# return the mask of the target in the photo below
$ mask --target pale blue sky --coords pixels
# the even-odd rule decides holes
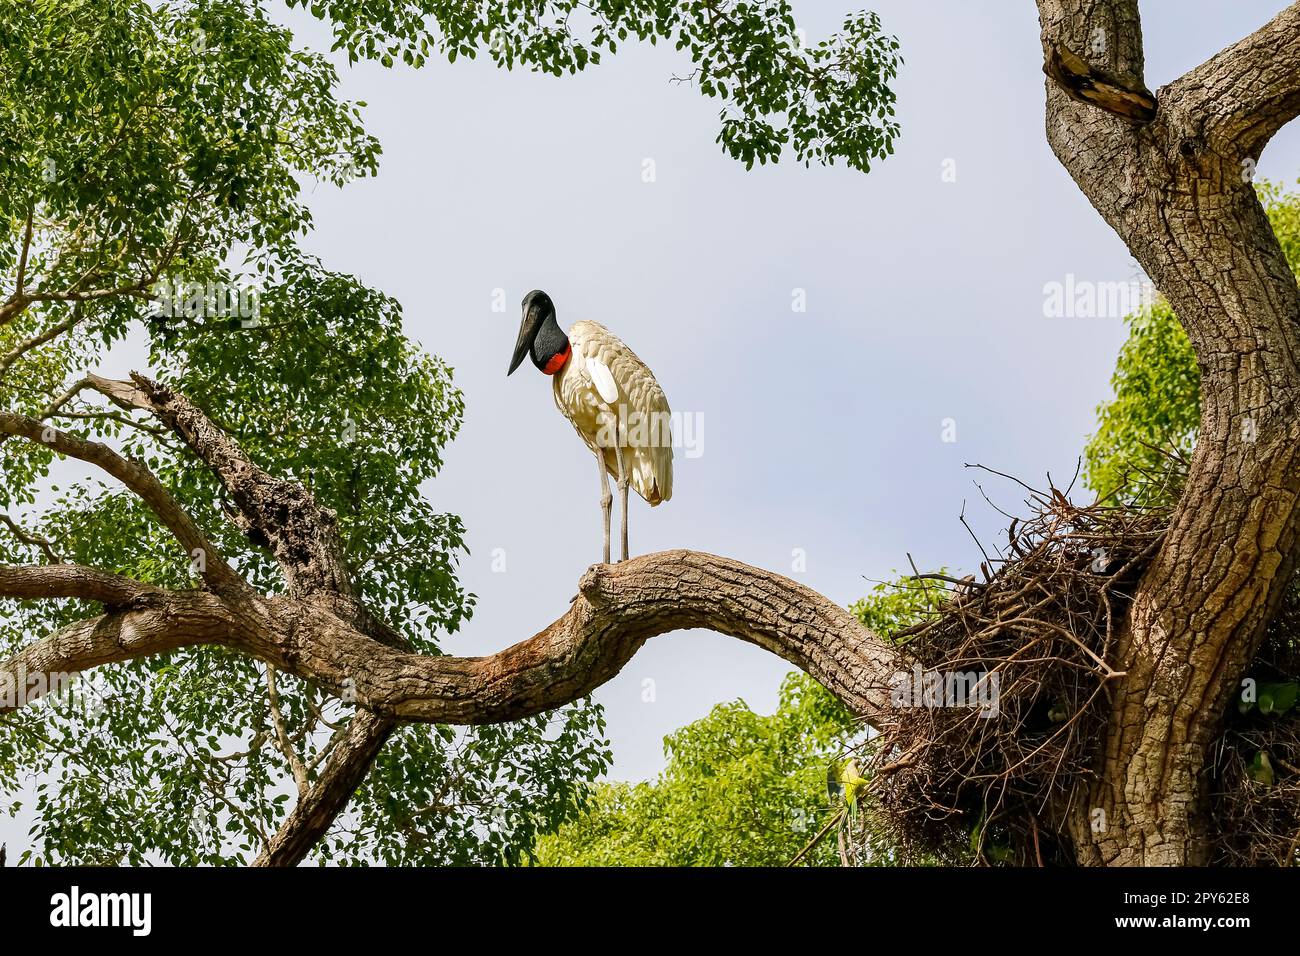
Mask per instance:
[[[871,5],[901,42],[905,63],[897,85],[902,135],[895,154],[869,174],[788,164],[747,172],[717,147],[717,104],[668,79],[689,69],[673,51],[632,46],[585,75],[560,79],[499,71],[483,61],[419,69],[342,65],[344,95],[369,102],[364,119],[385,146],[379,176],[345,188],[317,187],[309,197],[318,227],[306,244],[333,269],[353,273],[404,303],[408,333],[451,364],[468,403],[465,425],[427,494],[437,507],[464,516],[470,548],[461,577],[480,598],[474,620],[442,646],[456,654],[487,654],[529,636],[565,611],[582,571],[600,555],[599,506],[590,456],[551,403],[550,382],[528,367],[505,379],[523,293],[538,286],[553,295],[562,325],[584,318],[608,324],[652,367],[675,410],[703,416],[703,455],[677,459],[674,499],[653,511],[634,498],[631,531],[633,552],[682,547],[708,550],[789,574],[794,548],[807,554],[801,581],[846,605],[913,556],[922,567],[972,568],[979,553],[956,518],[964,505],[974,529],[991,539],[1003,523],[980,499],[976,478],[1005,506],[1017,503],[1016,489],[962,468],[973,461],[1028,478],[1070,475],[1124,337],[1120,319],[1045,319],[1042,287],[1071,273],[1086,281],[1123,282],[1137,276],[1136,265],[1049,152],[1044,136],[1041,52],[1033,3],[881,0]],[[785,663],[732,639],[691,631],[655,639],[597,695],[607,708],[618,779],[645,779],[663,767],[662,736],[733,697],[770,711]],[[1155,89],[1268,20],[1282,0],[1166,0],[1143,4],[1149,86]],[[794,0],[795,11],[813,41],[832,30],[861,0]],[[1293,126],[1267,148],[1259,173],[1291,182],[1300,174],[1300,133]],[[325,28],[299,12],[288,16],[305,44],[328,47]],[[27,826],[0,820],[0,838],[20,846]],[[794,289],[806,289],[807,313],[790,309]],[[505,549],[506,573],[492,572],[493,549]],[[495,289],[505,289],[506,313],[491,311]],[[943,442],[943,420],[954,419],[957,442]],[[642,182],[644,160],[655,162],[656,182]],[[955,160],[956,182],[943,182],[944,161]],[[654,702],[643,701],[645,680],[654,681]]]

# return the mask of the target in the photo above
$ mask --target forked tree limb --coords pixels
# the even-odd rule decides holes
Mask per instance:
[[[1047,83],[1046,122],[1048,142],[1081,191],[1127,246],[1185,328],[1200,371],[1201,411],[1197,443],[1166,534],[1131,597],[1112,655],[1125,676],[1112,683],[1096,775],[1078,789],[1069,827],[1078,862],[1088,864],[1194,865],[1208,863],[1214,829],[1209,748],[1298,566],[1300,542],[1300,291],[1251,180],[1257,155],[1275,131],[1300,112],[1300,3],[1293,3],[1268,24],[1160,90],[1158,110],[1148,122],[1135,125],[1074,96],[1058,79]],[[1119,78],[1127,88],[1144,88],[1142,34],[1137,0],[1037,0],[1044,50],[1058,43],[1087,56],[1088,67]]]
[[[73,436],[27,416],[0,411],[0,434],[23,438],[31,442],[44,445],[61,454],[94,465],[121,482],[148,506],[186,551],[187,557],[197,560],[200,575],[215,592],[230,594],[250,593],[250,589],[246,582],[230,568],[220,550],[211,542],[194,521],[142,462],[125,458],[106,445]]]
[[[1160,91],[1160,100],[1181,122],[1187,120],[1185,134],[1200,137],[1219,152],[1257,158],[1264,145],[1284,125],[1300,115],[1300,4],[1297,0],[1252,34],[1216,54]],[[1075,39],[1079,49],[1072,49],[1057,22],[1079,16],[1078,5],[1068,0],[1045,0],[1039,4],[1044,24],[1044,70],[1063,94],[1079,102],[1089,104],[1134,124],[1150,123],[1157,113],[1157,101],[1141,79],[1141,36],[1134,1],[1098,4],[1091,34]]]
[[[273,477],[256,465],[236,442],[186,397],[136,372],[130,382],[110,380],[91,375],[86,378],[90,386],[124,408],[146,411],[174,431],[225,487],[239,511],[234,520],[254,543],[271,549],[282,569],[292,595],[299,596],[326,591],[347,599],[355,596],[338,533],[335,514],[317,504],[308,491],[295,481]]]
[[[649,637],[676,629],[707,628],[755,643],[810,672],[858,713],[880,712],[898,654],[869,632],[841,607],[796,582],[725,558],[683,551],[651,555],[615,565],[595,565],[580,581],[580,592],[565,615],[531,639],[488,658],[425,657],[392,645],[376,648],[355,636],[381,637],[375,629],[325,603],[342,583],[350,589],[331,515],[295,482],[272,478],[251,462],[235,441],[186,398],[138,374],[128,383],[90,377],[90,385],[125,407],[146,410],[173,429],[231,491],[252,530],[272,542],[284,568],[305,584],[295,601],[270,602],[282,631],[296,632],[308,619],[315,622],[316,637],[307,648],[285,648],[282,642],[249,651],[301,677],[356,695],[357,702],[379,713],[411,720],[451,723],[491,723],[531,716],[580,698],[615,675]]]
[[[1267,142],[1283,125],[1300,116],[1300,2],[1294,2],[1257,31],[1226,48],[1170,85],[1164,95],[1184,114],[1195,119],[1207,140],[1217,149],[1256,158]]]

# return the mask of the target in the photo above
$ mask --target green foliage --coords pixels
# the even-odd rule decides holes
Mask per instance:
[[[728,154],[749,166],[776,161],[788,145],[799,161],[832,164],[839,160],[860,171],[890,153],[898,131],[890,82],[895,79],[900,61],[898,40],[884,34],[877,14],[863,11],[845,18],[840,33],[814,44],[804,41],[787,0],[541,0],[528,3],[506,0],[466,3],[461,0],[288,0],[333,23],[337,48],[345,49],[351,58],[372,58],[390,66],[396,59],[418,66],[435,53],[451,60],[485,54],[503,68],[521,67],[556,76],[584,70],[631,39],[669,43],[690,55],[694,69],[687,78],[705,95],[723,101],[718,141]]]
[[[851,605],[848,610],[865,626],[878,635],[892,640],[898,630],[920,621],[925,614],[937,607],[948,598],[944,584],[937,580],[900,577],[895,580],[881,582],[873,586],[868,595]]]
[[[218,265],[239,250],[266,263],[288,253],[311,219],[298,198],[300,180],[308,175],[336,182],[376,167],[379,145],[360,127],[359,106],[331,95],[338,76],[325,58],[291,48],[288,31],[271,23],[256,5],[210,0],[164,4],[124,0],[0,0],[0,269],[7,295],[16,289],[19,264],[27,250],[23,292],[32,302],[0,325],[0,400],[13,410],[36,412],[73,376],[122,338],[147,304],[153,286],[178,276],[199,283],[222,276]],[[31,503],[31,481],[45,473],[50,453],[16,441],[0,449],[0,465],[7,479],[0,488],[0,507]],[[30,343],[60,330],[46,345]]]
[[[1098,407],[1098,429],[1085,446],[1085,480],[1100,496],[1115,493],[1122,500],[1145,504],[1169,494],[1167,483],[1171,470],[1193,450],[1200,414],[1200,377],[1191,343],[1169,305],[1161,301],[1125,318],[1129,331],[1118,358],[1112,381],[1114,397]]]
[[[600,785],[591,808],[579,819],[540,841],[537,854],[542,865],[605,866],[744,866],[785,865],[838,808],[829,807],[825,792],[826,767],[855,723],[832,696],[808,676],[792,672],[783,682],[777,711],[769,716],[755,714],[742,700],[718,705],[706,716],[664,739],[668,765],[654,783]],[[819,847],[816,862],[830,862],[831,847]]]
[[[1130,334],[1121,349],[1112,382],[1115,397],[1097,407],[1098,429],[1085,446],[1085,481],[1100,496],[1114,495],[1117,500],[1141,504],[1168,498],[1177,491],[1178,480],[1195,445],[1200,418],[1200,374],[1190,342],[1168,303],[1162,300],[1125,319]],[[1300,193],[1287,192],[1274,183],[1260,182],[1257,190],[1291,269],[1300,279]]]
[[[522,721],[467,731],[409,725],[400,728],[383,752],[319,854],[324,858],[353,863],[373,859],[388,865],[437,862],[442,865],[515,865],[532,859],[538,837],[577,817],[577,810],[589,803],[589,783],[609,766],[609,754],[603,738],[604,721],[598,708],[584,704]],[[368,855],[357,854],[356,845],[373,848]]]
[[[0,152],[0,222],[16,226],[35,208],[38,221],[60,231],[58,245],[49,249],[37,236],[33,266],[49,289],[70,288],[88,269],[127,285],[167,260],[186,267],[219,260],[236,241],[279,249],[308,226],[311,217],[299,200],[299,175],[339,182],[377,167],[378,144],[361,129],[359,107],[330,95],[338,78],[326,58],[293,48],[288,31],[271,23],[257,4],[217,0],[154,4],[136,0],[0,0]],[[20,245],[5,241],[0,252],[0,270],[13,270]],[[119,319],[134,314],[134,302],[128,298],[113,301]]]
[[[1257,185],[1257,190],[1286,259],[1293,273],[1300,279],[1300,194],[1284,190],[1279,184],[1263,181]]]

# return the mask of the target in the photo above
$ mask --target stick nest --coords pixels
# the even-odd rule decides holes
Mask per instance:
[[[1046,865],[1074,863],[1067,822],[1094,780],[1117,665],[1114,652],[1132,592],[1164,536],[1169,509],[1099,504],[1079,508],[1054,488],[1031,496],[1032,518],[1012,519],[1000,557],[981,564],[982,580],[920,575],[946,584],[922,621],[892,636],[916,665],[891,692],[895,704],[866,748],[874,817],[906,859]],[[1211,812],[1222,836],[1213,851],[1219,863],[1275,864],[1294,857],[1300,825],[1300,772],[1288,773],[1300,763],[1300,706],[1281,718],[1239,713],[1234,706],[1212,754]],[[1300,599],[1292,597],[1274,622],[1255,668],[1266,679],[1293,679],[1299,669],[1296,635],[1300,635]],[[1277,775],[1272,786],[1261,785],[1256,754],[1267,750]],[[948,688],[967,688],[965,701]],[[932,695],[917,699],[918,683]]]

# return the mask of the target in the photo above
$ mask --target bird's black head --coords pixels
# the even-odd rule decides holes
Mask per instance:
[[[554,374],[562,368],[571,353],[569,340],[559,327],[553,302],[547,294],[539,289],[526,294],[522,304],[522,319],[518,338],[508,371],[508,375],[513,373],[522,362],[526,354],[530,354],[537,368],[547,374]]]

